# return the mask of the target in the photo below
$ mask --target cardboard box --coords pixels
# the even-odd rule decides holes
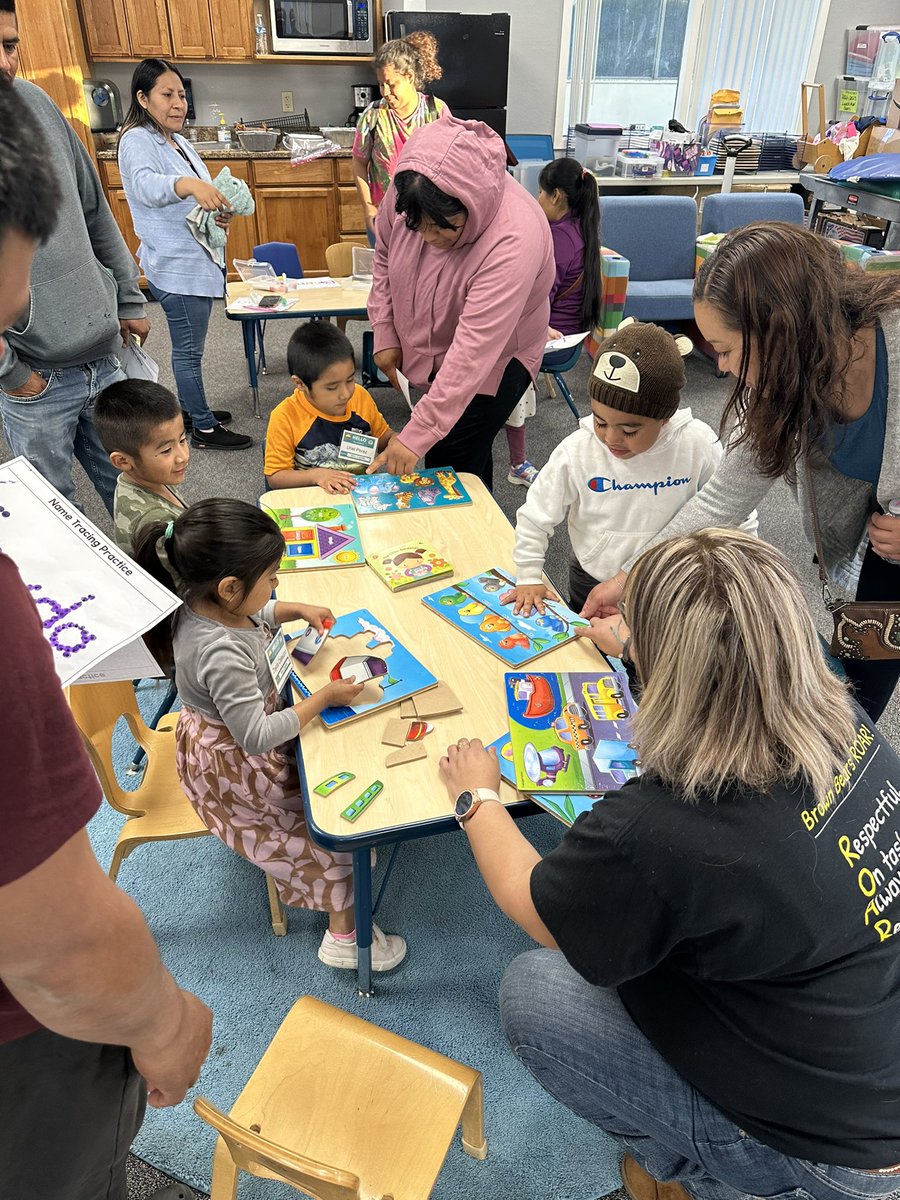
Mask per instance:
[[[889,129],[900,129],[900,77],[895,82],[892,95],[890,99],[886,116],[886,127]]]
[[[867,150],[868,155],[892,153],[900,153],[900,129],[878,126],[872,128]]]

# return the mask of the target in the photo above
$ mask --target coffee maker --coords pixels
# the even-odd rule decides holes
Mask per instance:
[[[380,92],[378,86],[374,84],[364,84],[360,85],[353,85],[352,89],[353,101],[353,110],[348,116],[346,124],[355,126],[360,115],[368,105],[379,99]]]

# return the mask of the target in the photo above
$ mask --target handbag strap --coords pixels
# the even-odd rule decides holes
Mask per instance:
[[[805,475],[812,517],[819,577],[822,587],[822,595],[827,608],[831,611],[841,606],[845,602],[835,598],[832,588],[831,580],[826,569],[822,540],[809,457],[808,431],[804,428],[801,440],[801,453],[803,457]]]

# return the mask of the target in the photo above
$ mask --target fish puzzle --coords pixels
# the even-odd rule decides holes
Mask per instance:
[[[447,467],[427,469],[400,476],[376,473],[370,476],[360,476],[350,494],[359,516],[442,508],[472,503],[470,498],[454,469]]]
[[[591,793],[577,794],[565,793],[556,795],[529,790],[526,796],[569,828],[578,816],[591,810],[596,801],[603,798],[603,793]],[[509,734],[503,734],[487,747],[496,750],[501,777],[516,788],[516,782],[511,739]]]
[[[637,751],[631,746],[632,718],[636,709],[625,672],[526,673],[517,672],[504,675],[516,787],[525,792],[576,793],[597,793],[616,789],[638,774]]]
[[[323,709],[318,717],[327,728],[337,727],[366,714],[389,706],[435,685],[438,680],[368,610],[362,609],[338,617],[314,659],[304,667],[299,665],[293,677],[294,687],[304,697],[333,680],[352,679],[367,684],[357,704]],[[349,646],[349,639],[360,642],[360,635],[365,635],[361,647]],[[355,648],[362,648],[366,653],[352,653]]]
[[[516,586],[514,581],[500,569],[494,568],[423,597],[422,603],[512,667],[521,666],[576,637],[575,628],[590,624],[559,601],[544,601],[545,612],[542,616],[534,609],[529,617],[513,614],[514,600],[501,605],[500,596]]]
[[[314,568],[357,566],[364,565],[365,559],[356,513],[352,505],[336,504],[316,507],[271,509],[270,514],[279,526],[285,541],[285,551],[278,569],[283,572]]]

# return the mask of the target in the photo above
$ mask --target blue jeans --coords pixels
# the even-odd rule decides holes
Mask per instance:
[[[76,367],[56,369],[33,367],[46,381],[46,387],[37,396],[23,397],[12,396],[0,390],[0,413],[6,439],[14,454],[24,456],[70,502],[75,503],[75,490],[72,474],[73,454],[83,466],[108,511],[112,514],[114,492],[118,475],[98,437],[93,422],[94,401],[103,389],[125,377],[116,356],[109,356]]]
[[[763,1144],[741,1130],[669,1066],[630,1019],[614,989],[594,987],[578,975],[559,952],[541,949],[524,953],[511,963],[502,980],[500,996],[502,1023],[511,1047],[541,1086],[565,1106],[610,1134],[656,1179],[681,1183],[697,1200],[742,1200],[747,1196],[800,1200],[848,1200],[885,1196],[896,1191],[900,1178],[793,1158]]]
[[[217,424],[207,404],[202,376],[202,359],[213,303],[212,298],[177,294],[160,290],[149,283],[149,290],[162,307],[167,319],[172,345],[172,367],[181,406],[189,415],[196,430],[212,430]]]

